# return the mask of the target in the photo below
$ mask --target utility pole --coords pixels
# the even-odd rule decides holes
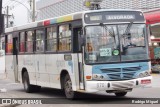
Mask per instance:
[[[4,16],[6,21],[4,22],[5,26],[4,24],[5,28],[12,27],[8,25],[10,25],[9,20],[9,18],[13,15],[9,15],[9,6],[6,6],[5,9],[5,13],[7,13],[2,15]]]
[[[9,6],[7,6],[7,11],[6,9],[7,13],[6,11],[6,18],[7,16],[6,21],[7,21],[6,24],[7,22],[6,28],[10,27],[9,26]]]
[[[4,7],[6,8],[6,14],[4,14],[4,16],[6,19],[6,28],[10,27],[9,26],[9,18],[13,15],[9,15],[9,6]]]
[[[32,17],[32,22],[35,22],[35,18],[36,12],[35,14],[36,9],[34,8],[36,8],[35,4],[35,0],[29,0],[30,8],[31,11],[32,9],[32,14],[31,19]]]
[[[35,0],[32,0],[33,6],[33,13],[32,18],[32,22],[35,22]]]
[[[2,9],[2,0],[0,0],[0,37],[2,32],[3,32],[4,24],[3,26],[3,21],[2,18],[3,20]]]

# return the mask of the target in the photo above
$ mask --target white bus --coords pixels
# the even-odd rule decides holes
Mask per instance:
[[[15,80],[15,82],[22,82],[24,85],[25,92],[34,92],[40,90],[41,87],[48,87],[65,90],[64,91],[67,98],[75,98],[78,92],[95,93],[93,92],[105,91],[108,93],[115,93],[116,96],[124,96],[134,88],[139,87],[144,87],[150,85],[152,78],[150,74],[151,70],[148,49],[148,27],[141,11],[129,10],[109,10],[104,9],[100,10],[93,10],[75,13],[59,17],[49,19],[20,26],[5,29],[6,51],[6,70],[8,78]]]

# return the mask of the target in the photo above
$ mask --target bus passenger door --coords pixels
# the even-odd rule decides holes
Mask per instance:
[[[78,60],[73,62],[77,62],[77,64],[78,66],[74,68],[77,70],[74,70],[79,72],[75,72],[76,79],[79,79],[77,80],[76,81],[77,86],[79,86],[79,89],[83,90],[84,88],[84,78],[83,63],[83,56],[82,47],[80,41],[82,40],[79,40],[82,35],[82,27],[75,27],[77,28],[73,28],[73,40],[74,38],[73,45],[74,43],[73,47],[74,45],[73,49],[74,53],[77,53],[76,58],[73,59],[76,60],[76,59]]]
[[[14,72],[15,82],[18,82],[18,37],[14,37],[16,38],[13,38],[13,68]]]

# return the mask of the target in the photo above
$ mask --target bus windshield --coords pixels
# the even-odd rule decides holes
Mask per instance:
[[[146,33],[146,28],[145,24],[137,24],[129,23],[129,24],[109,25],[88,26],[85,27],[86,42],[85,51],[85,57],[86,63],[100,63],[119,62],[128,61],[147,60],[148,58],[147,52]]]

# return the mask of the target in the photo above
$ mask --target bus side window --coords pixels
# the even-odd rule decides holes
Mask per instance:
[[[52,52],[56,52],[57,50],[57,31],[56,26],[51,26],[53,27],[48,27],[47,30],[47,39],[46,37],[47,47],[46,46],[47,49],[45,50]]]
[[[25,52],[25,32],[20,32],[19,34],[20,38],[19,43],[19,52],[21,53]]]
[[[59,51],[71,51],[72,47],[71,46],[71,26],[68,24],[64,25],[60,25],[59,28],[59,39],[57,40],[59,40],[58,44],[59,43],[58,45],[59,49],[58,47]]]
[[[34,31],[27,31],[26,34],[27,35],[26,40],[26,52],[33,52],[34,47],[33,42],[34,44]]]
[[[7,36],[6,34],[6,54],[12,54],[13,52],[13,41],[12,34],[8,34]]]
[[[44,52],[44,47],[45,49],[44,44],[44,39],[45,35],[44,37],[45,34],[44,29],[37,29],[36,32],[36,52]]]

